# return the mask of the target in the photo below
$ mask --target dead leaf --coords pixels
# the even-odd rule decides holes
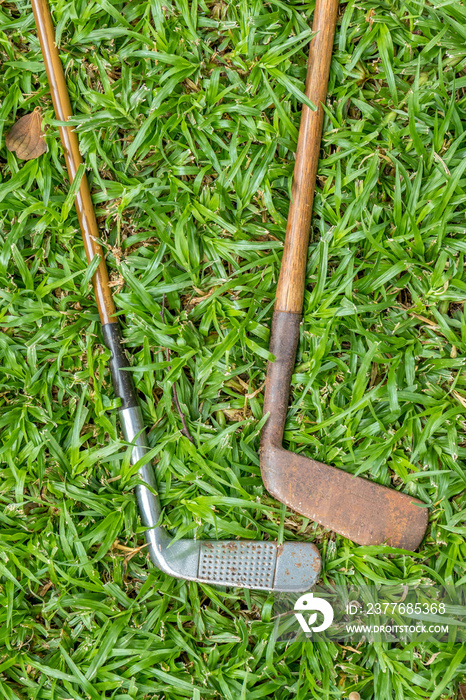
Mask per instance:
[[[47,592],[53,584],[51,580],[50,580],[40,589],[39,594],[42,597],[44,597]]]
[[[139,552],[147,547],[149,543],[146,543],[136,548],[131,548],[124,545],[120,544],[117,539],[113,544],[113,549],[117,549],[127,553],[124,558],[126,563],[134,556]]]
[[[362,652],[358,650],[351,646],[348,646],[340,645],[342,649],[349,650],[358,654],[361,654]]]
[[[458,700],[466,700],[466,684],[460,684],[459,687],[459,695]]]
[[[429,319],[424,316],[414,313],[409,314],[414,317],[433,327],[437,327],[439,325],[438,324],[430,319]]]
[[[16,151],[17,157],[23,160],[30,160],[38,157],[47,151],[47,147],[45,141],[43,132],[41,128],[41,115],[40,108],[36,108],[33,112],[25,115],[16,122],[6,137],[6,145],[8,150],[12,152]]]
[[[223,409],[223,412],[230,421],[235,422],[241,421],[245,419],[245,415],[243,411],[236,409]]]
[[[455,397],[464,408],[466,408],[466,398],[465,398],[458,393],[458,392],[454,390],[453,393],[453,394]]]
[[[436,652],[426,661],[424,665],[426,666],[429,665],[434,662],[436,658],[441,652]]]
[[[254,398],[261,392],[265,385],[265,380],[260,386],[260,387],[251,393],[246,393],[245,395],[245,399],[250,399]]]

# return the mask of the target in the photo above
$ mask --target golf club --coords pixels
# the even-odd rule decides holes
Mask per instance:
[[[124,370],[128,362],[121,344],[122,336],[108,281],[108,275],[102,250],[98,242],[99,234],[87,178],[84,173],[76,197],[75,204],[88,262],[99,256],[100,260],[93,281],[104,341],[111,353],[110,366],[115,395],[121,399],[120,420],[125,440],[133,445],[131,464],[141,463],[139,474],[141,482],[136,491],[142,522],[146,529],[146,538],[151,559],[158,568],[174,577],[217,585],[280,591],[305,591],[311,587],[320,572],[320,557],[317,549],[311,543],[289,542],[280,545],[266,541],[195,541],[184,539],[173,541],[158,524],[161,518],[161,508],[157,493],[156,481],[151,463],[143,460],[148,449],[142,414],[130,373]],[[72,113],[63,69],[55,42],[55,33],[47,0],[32,0],[32,6],[56,116],[59,121],[66,122]],[[60,126],[59,130],[70,180],[72,183],[82,162],[76,133],[71,127]]]
[[[314,14],[313,31],[315,35],[311,41],[306,82],[306,95],[318,109],[314,111],[303,104],[294,172],[292,194],[271,330],[270,351],[277,359],[268,363],[263,413],[269,415],[261,434],[261,471],[265,486],[274,497],[299,513],[357,543],[365,545],[386,543],[392,546],[410,550],[416,549],[424,536],[428,519],[428,510],[420,501],[410,496],[319,462],[287,451],[282,444],[292,377],[298,343],[304,295],[308,242],[324,112],[333,43],[339,0],[317,0]]]

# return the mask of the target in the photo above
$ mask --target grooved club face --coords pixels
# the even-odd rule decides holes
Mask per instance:
[[[317,548],[310,543],[288,542],[281,545],[272,542],[256,541],[237,541],[233,540],[211,541],[180,540],[175,542],[158,527],[146,531],[151,561],[160,569],[173,577],[196,581],[205,584],[287,592],[307,591],[314,585],[320,573],[321,561]]]
[[[308,543],[287,542],[280,546],[275,543],[260,541],[205,541],[201,543],[198,574],[198,581],[217,582],[221,585],[234,585],[245,588],[284,591],[295,591],[308,590],[315,582],[320,572],[321,562],[318,550],[312,545]]]

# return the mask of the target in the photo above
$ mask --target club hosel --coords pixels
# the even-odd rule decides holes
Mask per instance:
[[[130,461],[134,465],[141,461],[138,472],[141,482],[136,486],[135,491],[142,523],[146,527],[145,538],[148,546],[148,550],[152,563],[165,573],[176,578],[184,578],[195,580],[198,574],[199,552],[199,543],[191,540],[181,540],[175,543],[169,535],[158,525],[162,511],[157,493],[157,486],[151,459],[142,460],[149,450],[141,408],[137,405],[126,408],[120,409],[119,414],[124,439],[133,445]]]
[[[301,314],[278,311],[273,313],[269,350],[275,357],[275,362],[268,362],[263,413],[270,413],[261,435],[261,444],[264,448],[267,444],[282,447],[284,429],[287,413],[291,381],[294,368],[299,337],[299,329],[302,318]]]
[[[138,472],[141,482],[136,486],[135,491],[142,523],[146,527],[145,538],[148,546],[148,550],[152,563],[165,573],[173,577],[194,580],[198,577],[200,543],[192,540],[180,540],[176,542],[159,526],[161,507],[157,492],[157,486],[151,459],[141,462]],[[134,465],[144,458],[150,448],[147,441],[142,411],[138,405],[120,409],[119,414],[124,439],[133,445],[130,461]]]

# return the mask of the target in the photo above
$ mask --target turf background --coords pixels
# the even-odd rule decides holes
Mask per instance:
[[[380,547],[359,547],[285,510],[263,491],[257,454],[270,319],[287,214],[313,3],[266,1],[56,0],[52,4],[57,34],[114,289],[154,451],[166,525],[183,537],[310,539],[322,552],[325,581],[418,582],[461,585],[465,580],[464,413],[466,404],[465,147],[466,11],[463,2],[438,0],[351,1],[341,5],[332,65],[307,276],[304,322],[286,434],[290,448],[420,497],[431,506],[430,528],[419,554],[387,553]],[[466,648],[454,637],[428,637],[413,645],[364,644],[358,650],[273,639],[273,597],[263,592],[223,591],[169,579],[148,565],[132,494],[136,479],[120,439],[108,369],[85,259],[29,3],[0,3],[0,506],[0,694],[8,700],[188,698],[229,700],[343,698],[356,689],[364,700],[453,698],[466,665]],[[39,106],[42,110],[49,152],[26,163],[5,149],[4,136],[17,117]],[[174,381],[195,445],[180,435],[181,422],[171,400]]]

